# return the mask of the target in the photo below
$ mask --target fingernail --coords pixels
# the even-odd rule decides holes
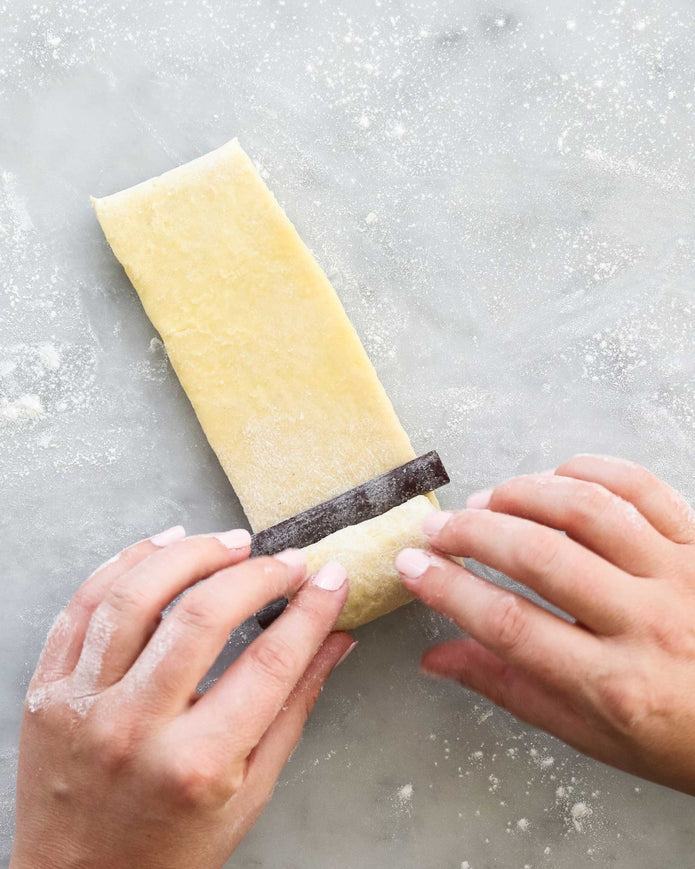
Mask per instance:
[[[329,561],[321,567],[319,571],[312,577],[310,581],[312,585],[327,591],[335,591],[341,588],[347,579],[347,572],[343,565],[336,561]]]
[[[467,500],[466,503],[467,508],[474,509],[487,509],[494,489],[490,488],[472,494]]]
[[[220,541],[227,549],[233,550],[247,548],[251,543],[251,534],[245,529],[234,529],[224,532],[219,532],[213,533],[207,536],[213,537]]]
[[[452,515],[450,512],[441,511],[437,511],[428,514],[424,520],[422,526],[423,531],[427,537],[431,537],[435,536],[445,527]]]
[[[429,555],[424,551],[420,549],[406,548],[401,551],[396,558],[395,564],[398,571],[405,577],[409,579],[417,579],[423,575],[431,565],[431,560]]]
[[[355,648],[357,644],[357,641],[353,641],[353,642],[347,649],[335,665],[334,669],[341,665],[345,660],[351,653]]]
[[[288,549],[275,554],[273,557],[289,568],[293,574],[303,577],[306,572],[306,558],[303,552],[297,549]]]
[[[182,539],[186,536],[186,532],[184,526],[178,525],[170,528],[155,535],[150,538],[150,542],[157,547],[163,548],[172,543]]]
[[[539,473],[540,476],[553,476],[557,470],[554,468],[551,469],[547,469],[540,472]]]

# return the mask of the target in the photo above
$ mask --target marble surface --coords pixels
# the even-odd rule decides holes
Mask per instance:
[[[421,0],[133,2],[0,2],[0,435],[2,611],[0,617],[0,862],[8,862],[20,703],[46,632],[56,612],[95,566],[132,540],[182,521],[191,532],[232,527],[244,518],[138,303],[102,237],[87,199],[139,181],[239,136],[330,275],[419,451],[439,447],[453,475],[443,503],[456,506],[470,490],[515,473],[543,469],[578,450],[612,452],[644,462],[694,500],[695,151],[695,12],[691,0],[470,0]],[[463,690],[417,676],[420,652],[454,630],[442,619],[415,605],[356,632],[361,645],[328,686],[268,810],[228,866],[457,869],[687,866],[695,849],[695,801],[591,762]]]

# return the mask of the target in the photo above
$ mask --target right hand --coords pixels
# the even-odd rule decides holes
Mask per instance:
[[[645,469],[631,462],[604,456],[581,455],[567,461],[551,474],[517,477],[471,497],[466,510],[428,515],[423,528],[434,551],[406,550],[397,557],[405,584],[421,600],[453,619],[470,636],[434,646],[423,657],[421,669],[435,676],[452,678],[480,693],[532,725],[543,728],[588,755],[629,772],[695,795],[695,513],[680,495]],[[467,557],[508,574],[572,617],[570,621],[507,589],[501,588],[436,553]]]
[[[27,696],[20,747],[16,836],[11,869],[49,865],[55,869],[77,866],[218,869],[257,819],[272,792],[278,775],[298,741],[306,719],[328,675],[355,643],[347,633],[329,634],[348,594],[344,568],[334,563],[306,582],[304,556],[293,550],[274,558],[249,559],[249,535],[238,531],[227,535],[191,537],[164,544],[156,537],[127,549],[115,562],[104,565],[78,591],[50,633]],[[246,649],[205,696],[196,695],[197,686],[226,644],[230,632],[272,599],[295,594],[285,613]],[[178,601],[163,621],[159,615],[172,600],[199,580],[204,580]]]

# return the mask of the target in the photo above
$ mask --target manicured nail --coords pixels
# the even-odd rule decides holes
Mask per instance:
[[[408,579],[417,579],[423,575],[431,565],[431,559],[429,554],[420,549],[406,548],[401,551],[396,558],[395,564],[397,569],[402,575]]]
[[[442,511],[436,511],[428,514],[424,520],[422,526],[423,531],[427,537],[434,537],[441,531],[448,522],[452,515],[450,512]]]
[[[343,654],[336,664],[334,669],[341,665],[345,660],[351,653],[355,648],[357,644],[357,641],[353,641],[353,642],[347,649]]]
[[[472,494],[467,500],[466,503],[467,508],[472,509],[487,509],[494,489],[490,488]]]
[[[347,571],[338,561],[329,561],[321,567],[319,571],[312,577],[310,581],[312,585],[327,591],[335,591],[341,588],[347,579]]]
[[[150,542],[157,547],[163,548],[172,543],[182,539],[186,536],[186,532],[184,526],[178,525],[154,535],[150,538]]]
[[[275,554],[273,557],[289,568],[293,576],[304,578],[307,567],[306,562],[306,558],[303,552],[297,549],[288,549]]]
[[[233,550],[247,548],[251,543],[251,534],[245,529],[234,529],[224,532],[218,532],[207,535],[217,539],[228,549]]]

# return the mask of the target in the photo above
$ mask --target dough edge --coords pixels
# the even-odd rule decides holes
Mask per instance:
[[[428,496],[418,496],[377,517],[340,530],[305,548],[309,576],[330,560],[337,560],[347,569],[350,588],[348,598],[335,625],[335,630],[349,630],[370,622],[413,600],[400,578],[394,564],[398,552],[405,547],[427,548],[428,542],[422,530],[422,522],[426,515],[436,509]]]

